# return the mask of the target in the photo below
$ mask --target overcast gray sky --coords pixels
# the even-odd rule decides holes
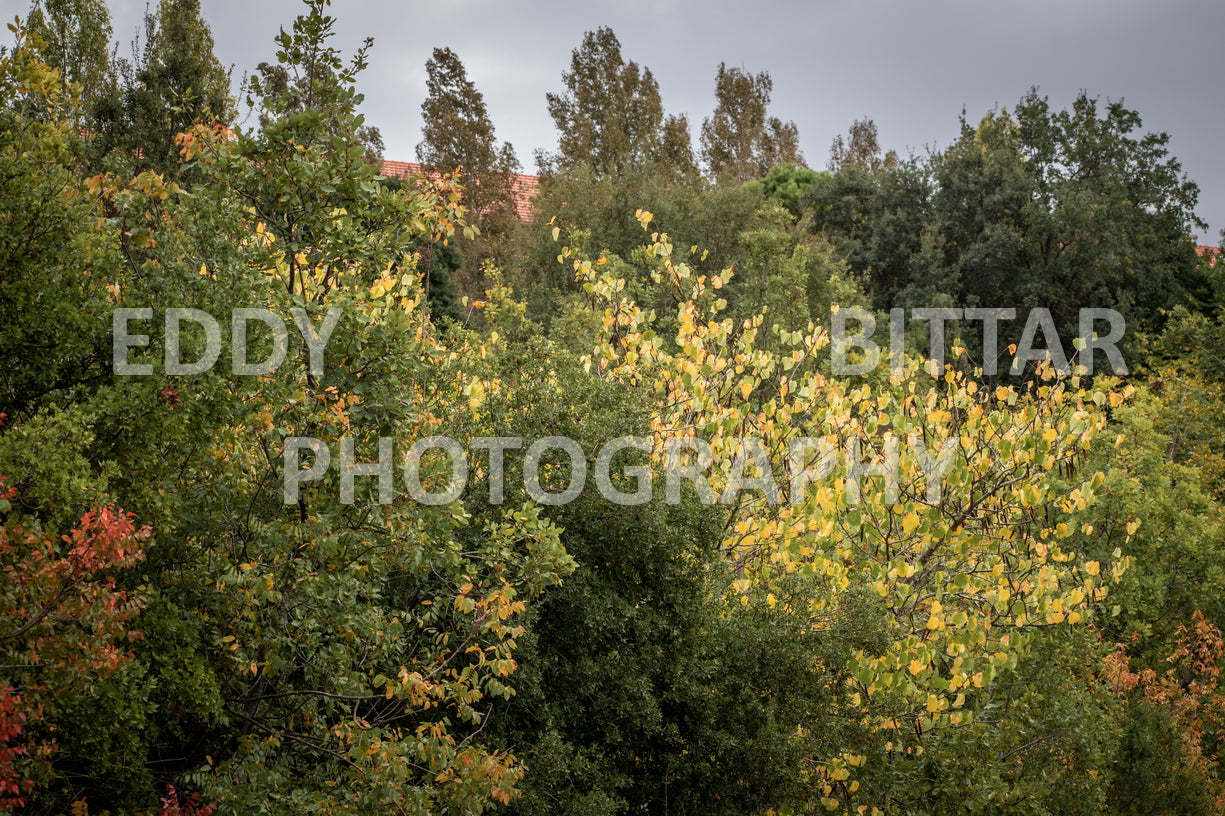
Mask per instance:
[[[1104,99],[1120,99],[1141,114],[1145,129],[1170,133],[1170,149],[1201,189],[1199,213],[1210,225],[1199,242],[1217,244],[1225,218],[1225,52],[1225,4],[1219,0],[1034,0],[1026,4],[945,0],[869,0],[858,2],[627,0],[605,5],[563,1],[479,0],[421,3],[387,0],[333,0],[340,46],[350,51],[367,35],[376,39],[362,84],[367,120],[381,129],[389,158],[412,161],[421,135],[420,105],[425,95],[424,64],[435,46],[448,46],[458,54],[486,101],[499,138],[513,143],[527,172],[534,172],[533,150],[556,146],[544,94],[561,88],[561,74],[585,31],[608,25],[618,34],[625,58],[650,68],[657,78],[667,112],[687,114],[695,143],[702,119],[714,108],[714,75],[721,60],[751,72],[768,71],[774,81],[772,113],[798,124],[802,148],[810,166],[824,167],[832,138],[864,115],[876,120],[883,145],[903,153],[945,146],[956,136],[961,109],[974,122],[994,106],[1010,107],[1035,84],[1057,109],[1067,106],[1081,89]],[[239,74],[274,56],[273,36],[304,7],[299,0],[201,0],[222,60]],[[144,0],[109,0],[118,39],[130,41],[145,7]],[[6,20],[26,10],[29,0],[0,0]]]

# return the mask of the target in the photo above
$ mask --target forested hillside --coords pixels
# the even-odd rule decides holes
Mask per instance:
[[[307,0],[242,87],[218,61],[197,0],[159,0],[130,59],[119,58],[102,0],[43,0],[11,27],[0,63],[0,814],[226,815],[881,814],[1225,814],[1225,311],[1225,266],[1195,241],[1197,187],[1136,110],[1085,93],[1059,111],[1036,88],[1012,106],[961,116],[960,137],[946,149],[904,156],[883,147],[871,120],[855,121],[822,162],[801,153],[798,128],[772,110],[770,74],[719,65],[711,114],[700,123],[664,111],[657,81],[605,27],[587,33],[542,99],[557,126],[556,149],[538,152],[539,190],[527,207],[514,148],[499,141],[480,92],[445,42],[432,52],[417,178],[383,176],[381,135],[359,112],[367,52],[340,53],[328,0]]]

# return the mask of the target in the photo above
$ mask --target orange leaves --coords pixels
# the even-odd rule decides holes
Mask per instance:
[[[1225,689],[1221,684],[1221,665],[1225,660],[1225,637],[1199,610],[1194,610],[1189,623],[1180,624],[1175,632],[1173,649],[1162,661],[1169,667],[1163,672],[1152,669],[1133,671],[1124,644],[1116,644],[1116,651],[1107,660],[1103,674],[1120,697],[1129,698],[1139,695],[1140,699],[1163,712],[1177,724],[1182,735],[1182,754],[1178,763],[1212,791],[1218,802],[1225,802],[1225,786],[1216,773],[1220,760],[1220,735],[1225,732]]]
[[[7,525],[0,529],[0,557],[3,561],[2,570],[11,585],[25,588],[43,599],[31,598],[19,608],[43,608],[42,618],[71,618],[70,612],[77,605],[111,611],[123,597],[122,593],[104,599],[98,585],[89,584],[107,569],[131,567],[145,557],[141,545],[152,535],[149,527],[135,528],[133,515],[111,507],[89,510],[74,529],[62,538],[69,550],[60,556],[51,542],[35,534]],[[108,579],[101,579],[101,589],[109,589],[113,583]]]
[[[51,738],[38,732],[46,708],[70,699],[87,688],[95,675],[113,672],[128,656],[119,646],[142,636],[140,632],[127,630],[127,624],[138,612],[143,602],[114,589],[114,579],[105,573],[134,565],[144,558],[142,546],[152,533],[148,527],[136,528],[133,515],[109,506],[88,511],[59,544],[9,523],[0,528],[0,574],[4,575],[0,595],[0,656],[11,668],[32,667],[26,674],[16,673],[24,693],[14,695],[10,687],[0,688],[0,808],[15,806],[30,787],[29,762],[54,750]],[[16,492],[11,488],[2,493],[4,510]]]
[[[229,141],[234,137],[234,130],[223,124],[205,124],[201,123],[195,125],[188,130],[178,134],[174,138],[174,144],[179,147],[179,153],[185,162],[200,159],[210,164],[213,160],[206,155],[210,149]]]
[[[67,557],[79,574],[92,573],[106,567],[124,567],[132,565],[143,558],[143,553],[138,547],[151,536],[152,530],[146,526],[137,531],[134,524],[135,516],[112,507],[105,507],[89,511],[83,516],[79,525],[64,540],[73,545]]]

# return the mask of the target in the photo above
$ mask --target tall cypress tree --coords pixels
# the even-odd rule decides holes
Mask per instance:
[[[469,294],[479,296],[483,291],[481,268],[486,259],[503,262],[505,242],[515,220],[514,176],[521,168],[512,145],[505,141],[500,147],[482,95],[470,79],[460,58],[450,48],[436,48],[426,64],[428,95],[422,106],[424,139],[417,147],[418,159],[436,173],[460,172],[469,222],[479,227],[480,235],[464,248],[462,263],[448,267]],[[455,253],[439,253],[435,247],[434,257],[454,257]],[[445,271],[431,267],[432,275],[446,276]]]
[[[136,170],[152,169],[170,176],[178,176],[178,149],[173,138],[197,122],[229,123],[234,116],[234,105],[230,95],[229,74],[215,56],[212,32],[202,17],[199,0],[160,0],[156,14],[147,15],[144,47],[132,62],[118,61],[119,91],[101,99],[95,107],[98,151],[104,155],[118,150],[128,158]]]
[[[462,174],[466,198],[474,219],[480,227],[493,220],[507,217],[511,205],[510,174],[518,172],[520,166],[511,144],[505,141],[499,148],[483,96],[470,79],[460,58],[448,48],[435,48],[431,59],[426,62],[428,95],[422,106],[424,139],[417,147],[418,160],[438,172],[451,172],[458,168]]]

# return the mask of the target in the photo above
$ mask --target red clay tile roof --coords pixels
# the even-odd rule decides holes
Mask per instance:
[[[1211,258],[1210,265],[1215,265],[1221,254],[1221,247],[1210,245],[1198,245],[1196,249],[1198,256]]]
[[[511,184],[517,219],[522,222],[531,222],[535,214],[533,201],[539,189],[539,176],[514,173]],[[413,176],[433,176],[422,164],[417,163],[383,160],[381,172],[384,177],[401,179]]]

